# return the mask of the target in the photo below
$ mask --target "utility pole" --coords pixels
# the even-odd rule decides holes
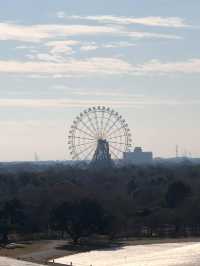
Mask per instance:
[[[180,146],[176,145],[176,158],[180,157],[179,156],[179,147]]]
[[[34,154],[34,158],[37,163],[39,160],[38,154],[35,152]]]

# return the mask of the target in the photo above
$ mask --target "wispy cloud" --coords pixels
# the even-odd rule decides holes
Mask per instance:
[[[136,46],[136,43],[123,41],[119,41],[121,42],[116,42],[108,43],[101,46],[104,48],[123,48],[132,47]]]
[[[95,50],[99,48],[99,46],[95,45],[84,45],[80,47],[80,50],[83,51],[91,51]]]
[[[118,48],[123,48],[132,47],[136,46],[136,43],[125,41],[121,41],[119,42],[113,42],[109,43],[109,42],[106,44],[98,44],[94,42],[88,43],[85,44],[80,47],[80,50],[83,51],[93,51],[98,49],[102,49],[103,47],[103,49]]]
[[[0,23],[0,40],[12,40],[32,42],[37,42],[41,40],[49,37],[49,33],[44,31],[38,30],[39,29],[35,30],[36,29],[32,26],[26,26],[13,24],[5,23]]]
[[[0,23],[0,40],[12,40],[26,42],[40,42],[46,40],[55,39],[59,37],[65,38],[73,36],[90,35],[109,35],[130,37],[139,38],[162,38],[175,39],[179,38],[175,35],[168,34],[150,33],[141,31],[135,32],[137,31],[128,31],[126,28],[117,26],[111,26],[107,25],[103,26],[81,25],[71,25],[55,24],[33,25],[26,26],[24,25],[5,23]],[[57,50],[60,44],[59,50],[64,47],[64,43],[57,44]]]
[[[59,108],[80,107],[86,107],[95,105],[99,105],[102,101],[92,100],[83,100],[63,99],[0,99],[0,108],[51,108]],[[112,101],[105,101],[101,104],[115,106],[121,107],[119,106],[128,106],[133,103],[129,101],[114,101],[110,100]]]
[[[70,94],[78,96],[84,96],[89,97],[87,96],[93,97],[97,96],[98,97],[109,97],[109,96],[113,98],[128,99],[141,99],[145,96],[141,94],[135,94],[129,93],[124,91],[123,88],[119,89],[116,90],[116,88],[110,89],[112,88],[106,88],[99,90],[101,89],[95,89],[93,88],[92,90],[87,88],[87,89],[82,88],[74,91],[74,90],[70,92]],[[66,87],[65,88],[66,90]]]
[[[73,48],[71,47],[79,45],[80,43],[79,41],[73,40],[65,40],[63,41],[51,41],[46,43],[46,46],[50,48],[50,53],[53,54],[72,54],[73,52]]]
[[[142,38],[151,39],[170,39],[179,40],[183,39],[183,38],[177,35],[168,34],[160,33],[154,33],[139,31],[130,31],[125,33],[123,33],[130,37],[137,39],[144,39]]]
[[[68,25],[54,24],[34,25],[28,26],[16,24],[0,23],[0,40],[14,40],[26,42],[39,42],[45,39],[54,39],[57,37],[65,37],[77,35],[86,35],[107,34],[117,34],[118,30],[116,27],[102,26],[79,25]]]
[[[0,61],[0,73],[4,73],[27,74],[47,74],[51,75],[53,74],[57,75],[61,74],[72,75],[76,75],[80,74],[85,75],[92,74],[101,75],[105,74],[109,75],[114,74],[123,74],[127,73],[132,70],[131,65],[127,62],[121,59],[113,58],[105,58],[99,57],[101,58],[92,58],[83,60],[69,59],[62,63],[58,63],[38,61],[29,61],[25,62],[15,61]]]
[[[34,46],[26,45],[20,45],[15,47],[17,48],[15,49],[20,50],[28,50],[36,48]]]
[[[43,61],[47,62],[62,63],[64,59],[63,58],[62,56],[56,54],[40,53],[33,53],[35,54],[30,54],[26,55],[26,57],[32,60],[38,61],[38,60],[42,62]]]
[[[199,74],[200,72],[200,59],[198,58],[194,59],[190,59],[185,61],[169,62],[162,62],[158,60],[152,60],[141,65],[137,66],[136,71],[141,74],[145,75],[146,74],[193,74]]]
[[[62,99],[21,99],[0,99],[0,108],[70,108],[75,107],[73,108],[80,107],[86,108],[89,106],[103,105],[116,107],[131,108],[138,108],[146,106],[159,105],[173,105],[177,106],[182,105],[200,105],[200,99],[183,101],[184,100],[172,99],[150,98],[123,100],[93,100],[95,99],[87,100]]]
[[[122,59],[116,58],[95,57],[83,60],[72,59],[68,59],[64,61],[62,57],[61,58],[58,62],[55,61],[55,57],[51,58],[44,54],[41,54],[39,58],[37,58],[41,60],[23,62],[21,61],[0,61],[0,73],[34,75],[54,76],[58,78],[68,76],[74,77],[81,76],[87,76],[92,74],[97,75],[157,75],[180,74],[200,74],[200,58],[185,60],[187,61],[163,62],[156,60],[148,61],[142,64],[132,64]]]
[[[61,19],[65,17],[65,12],[61,11],[57,12],[56,16],[57,14],[57,18]]]
[[[133,17],[117,16],[110,15],[92,16],[66,16],[62,11],[62,17],[60,12],[56,15],[61,18],[69,18],[83,20],[87,20],[96,21],[102,23],[112,23],[122,25],[138,24],[148,26],[168,27],[175,28],[180,28],[189,27],[189,24],[186,23],[185,20],[179,17],[163,17],[157,16],[141,17],[137,18]]]

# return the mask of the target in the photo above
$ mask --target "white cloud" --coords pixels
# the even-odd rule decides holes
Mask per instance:
[[[74,53],[74,51],[72,47],[81,45],[79,47],[81,51],[92,51],[96,50],[100,48],[118,48],[135,46],[135,44],[128,42],[123,41],[114,43],[106,44],[100,44],[98,45],[94,42],[82,42],[75,40],[68,40],[64,41],[51,41],[46,43],[45,45],[50,48],[49,52],[53,55],[62,54],[69,55]]]
[[[31,50],[29,49],[34,49],[34,46],[20,45],[15,47],[17,48],[16,49],[20,50],[24,50],[28,49]]]
[[[154,33],[138,31],[128,31],[130,32],[126,32],[125,35],[126,35],[133,38],[140,39],[144,38],[155,39],[170,39],[179,40],[183,38],[181,37],[176,35],[166,34],[158,33]]]
[[[78,45],[80,42],[76,40],[65,40],[63,41],[53,41],[46,43],[47,46],[54,47],[73,46]]]
[[[32,26],[26,26],[13,24],[5,23],[0,23],[0,40],[14,40],[32,42],[36,42],[49,37],[49,33],[44,31],[37,30]]]
[[[14,40],[26,42],[39,42],[45,39],[54,39],[59,36],[64,37],[78,35],[85,35],[108,34],[117,34],[118,30],[118,28],[111,27],[105,26],[100,26],[78,25],[67,25],[55,24],[35,25],[27,26],[15,24],[4,23],[0,23],[0,40]]]
[[[58,13],[56,14],[59,19],[61,19],[65,17],[65,13],[62,11],[58,11],[60,12],[56,12]]]
[[[196,59],[191,59],[186,61],[170,62],[164,63],[158,60],[152,60],[141,65],[137,66],[137,67],[136,71],[141,74],[187,74],[199,74],[200,72],[200,59],[198,58]]]
[[[30,74],[26,75],[26,78],[35,79],[46,79],[50,77],[47,75],[46,75],[40,74],[42,75],[38,74]],[[23,74],[22,76],[24,77]]]
[[[69,59],[62,63],[58,63],[38,61],[29,61],[25,62],[15,61],[0,61],[0,73],[28,74],[38,74],[61,75],[61,77],[64,75],[77,75],[81,74],[83,75],[94,74],[98,75],[107,74],[107,75],[112,74],[124,74],[130,72],[132,69],[131,65],[125,61],[121,59],[111,58],[104,58],[98,57],[100,58],[92,58],[84,60]]]
[[[152,26],[167,27],[178,28],[189,27],[189,26],[182,18],[178,17],[154,17],[154,16],[138,18],[130,17],[117,16],[107,15],[104,15],[100,16],[70,16],[69,18],[79,19],[84,20],[90,20],[99,22],[104,23],[110,23],[126,25],[133,24],[139,24],[147,26]],[[64,12],[62,16],[67,18],[67,16],[64,16]]]
[[[90,51],[95,50],[99,48],[99,46],[95,45],[84,45],[86,46],[82,46],[81,45],[80,50],[85,51]]]
[[[101,47],[105,48],[123,48],[136,46],[136,44],[134,43],[122,41],[121,42],[117,42],[105,44]]]
[[[51,108],[58,108],[79,107],[86,107],[100,104],[100,101],[94,100],[82,100],[62,99],[0,99],[0,108]],[[126,106],[132,104],[131,102],[125,101],[105,101],[101,104],[107,105],[118,106]]]
[[[191,59],[186,61],[174,62],[168,62],[164,63],[157,60],[153,60],[146,62],[142,64],[136,64],[134,65],[123,60],[118,58],[112,58],[96,57],[88,59],[83,60],[71,59],[65,59],[64,62],[62,57],[57,57],[57,62],[55,56],[50,56],[47,54],[41,54],[36,56],[41,61],[29,61],[25,62],[17,61],[0,61],[0,73],[20,74],[31,75],[40,75],[49,76],[57,78],[70,77],[85,76],[93,74],[96,75],[154,75],[183,74],[200,74],[200,59]]]
[[[64,59],[63,58],[62,56],[55,55],[44,53],[39,53],[37,54],[32,54],[25,56],[28,58],[32,60],[39,60],[49,62],[62,63]]]
[[[95,99],[87,100],[62,99],[25,99],[21,98],[23,99],[0,99],[0,108],[64,108],[81,107],[86,108],[90,106],[103,105],[108,106],[119,107],[134,108],[146,106],[157,105],[199,105],[200,103],[200,99],[184,101],[176,99],[147,98],[141,99],[119,100],[93,100]]]
[[[127,31],[125,28],[116,26],[102,26],[80,25],[71,25],[55,24],[33,25],[28,26],[16,24],[0,23],[0,40],[13,40],[25,42],[40,42],[46,39],[54,39],[60,37],[64,37],[86,35],[111,35],[131,37],[138,38],[160,38],[177,39],[178,37],[174,35],[144,32],[140,31],[136,32]]]
[[[51,41],[46,43],[46,46],[50,48],[50,53],[55,54],[72,54],[73,52],[73,48],[71,47],[79,45],[80,42],[75,40],[66,40],[64,41]]]
[[[140,99],[144,97],[144,95],[140,94],[131,94],[126,92],[122,92],[125,90],[121,89],[118,89],[116,92],[116,88],[111,90],[112,89],[106,89],[104,88],[103,90],[95,89],[90,90],[87,88],[88,89],[84,89],[76,91],[71,92],[72,95],[83,96],[95,96],[99,97],[100,96],[104,97],[121,98],[129,98],[127,99],[133,98]]]
[[[69,46],[55,45],[57,46],[52,47],[52,49],[50,49],[50,53],[55,54],[62,54],[69,55],[73,53],[73,48]]]
[[[85,51],[89,51],[96,50],[100,48],[124,48],[136,46],[136,44],[134,43],[122,41],[121,42],[117,42],[105,44],[101,44],[97,45],[96,44],[92,42],[91,44],[87,43],[87,45],[84,45],[80,47],[80,50]]]

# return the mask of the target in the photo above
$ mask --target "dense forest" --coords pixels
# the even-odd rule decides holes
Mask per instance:
[[[111,239],[122,236],[129,237],[163,237],[196,236],[200,235],[200,165],[189,164],[183,164],[121,167],[104,170],[97,170],[72,166],[56,165],[42,171],[20,171],[14,172],[0,171],[0,239],[3,244],[14,238],[20,239],[37,238],[63,238],[70,237],[75,243],[92,235],[103,235]]]

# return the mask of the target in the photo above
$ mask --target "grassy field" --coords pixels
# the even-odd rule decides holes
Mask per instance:
[[[66,246],[66,241],[48,240],[40,240],[42,241],[37,241],[25,242],[23,246],[24,247],[11,248],[13,249],[1,248],[0,251],[0,256],[4,256],[14,258],[16,258],[27,261],[39,263],[45,263],[50,259],[57,257],[69,255],[74,253],[73,251],[69,251],[64,248],[65,244]]]

